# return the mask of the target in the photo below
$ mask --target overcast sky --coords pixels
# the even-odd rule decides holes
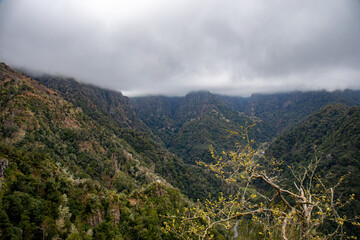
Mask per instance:
[[[0,60],[12,66],[53,74],[60,74],[74,77],[81,81],[120,91],[125,95],[132,96],[149,94],[182,95],[194,90],[208,90],[215,93],[244,96],[248,96],[252,93],[326,89],[330,90],[350,88],[360,90],[360,0],[141,0],[0,0]]]

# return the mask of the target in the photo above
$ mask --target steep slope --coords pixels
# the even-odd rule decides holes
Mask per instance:
[[[181,209],[189,204],[177,190],[163,183],[155,182],[134,192],[130,195],[120,194],[109,190],[97,182],[89,178],[75,178],[64,169],[60,167],[47,155],[36,151],[32,151],[6,146],[0,143],[0,163],[8,162],[4,174],[0,179],[2,183],[0,190],[0,239],[116,239],[175,239],[169,234],[161,233],[162,221],[159,215],[170,214],[175,214],[177,210]]]
[[[60,94],[17,72],[1,62],[0,67],[0,102],[1,106],[0,123],[0,239],[172,239],[171,235],[165,235],[161,232],[162,222],[158,215],[172,213],[189,203],[179,192],[153,171],[155,164],[149,156],[135,149],[123,138],[118,137],[112,130],[100,125],[77,107],[63,99]],[[168,153],[166,161],[171,163],[176,157]],[[127,132],[127,137],[135,142],[130,136],[131,132]],[[153,156],[159,158],[159,153],[153,152]]]
[[[322,91],[285,93],[279,94],[255,94],[248,98],[223,96],[212,94],[208,92],[193,92],[183,97],[176,98],[159,96],[155,97],[140,97],[131,99],[131,103],[135,112],[142,120],[162,141],[166,147],[183,158],[187,163],[194,163],[198,158],[205,159],[209,158],[207,148],[211,144],[218,149],[230,147],[227,143],[226,130],[237,130],[246,122],[254,122],[258,125],[249,133],[258,143],[266,142],[277,136],[284,131],[294,127],[306,118],[328,104],[337,103],[343,103],[351,106],[360,104],[360,91],[346,90],[331,92]]]
[[[109,127],[114,128],[111,124],[114,123],[118,127],[136,130],[151,134],[151,130],[145,125],[141,121],[132,110],[129,105],[129,99],[118,92],[104,89],[94,86],[77,82],[75,79],[48,75],[34,77],[35,80],[44,85],[61,93],[62,96],[68,101],[79,107],[89,116],[93,119],[99,122],[99,124]]]
[[[220,98],[229,106],[233,109],[241,112],[245,112],[247,106],[249,102],[250,98],[244,97],[231,96],[219,95]]]
[[[251,96],[245,110],[246,115],[258,117],[268,124],[274,127],[278,133],[295,126],[307,117],[329,104],[342,103],[351,106],[356,105],[360,105],[360,91],[347,90],[343,91],[328,92],[326,91],[301,92],[297,92],[277,94],[255,94]]]
[[[219,150],[227,148],[232,145],[228,137],[231,130],[238,130],[246,123],[256,122],[257,126],[252,129],[249,134],[260,142],[269,141],[274,134],[271,128],[258,119],[251,119],[244,114],[231,109],[228,105],[223,102],[219,96],[206,92],[192,92],[182,98],[156,97],[137,98],[131,99],[135,112],[141,117],[145,124],[152,127],[153,131],[162,139],[168,149],[184,159],[185,162],[193,164],[199,159],[206,160],[210,160],[209,150],[209,146],[213,145],[215,149]]]
[[[290,166],[305,165],[309,163],[315,156],[314,145],[316,145],[316,156],[321,159],[318,169],[324,183],[334,183],[342,177],[350,173],[336,191],[338,196],[341,195],[348,198],[351,194],[355,194],[355,199],[352,203],[341,210],[341,214],[345,214],[347,217],[352,218],[360,214],[360,184],[358,180],[360,173],[360,107],[349,107],[345,105],[338,104],[325,107],[305,120],[304,122],[287,133],[279,137],[267,150],[267,154],[283,160],[285,164]],[[358,228],[353,228],[347,225],[348,231],[354,231],[360,233]],[[289,180],[292,176],[285,167],[285,174]]]
[[[192,199],[201,199],[207,196],[209,192],[216,195],[221,182],[213,175],[207,174],[205,170],[197,166],[184,164],[182,160],[175,155],[166,150],[159,142],[161,142],[157,136],[135,115],[128,104],[128,99],[120,93],[83,84],[76,82],[74,79],[51,76],[43,76],[36,78],[49,87],[53,87],[57,91],[76,107],[80,107],[87,116],[94,122],[103,128],[108,130],[128,145],[132,150],[131,155],[124,154],[138,160],[146,167],[145,172],[153,172],[164,178],[173,185],[180,188],[182,192]],[[117,177],[116,185],[118,190],[131,191],[134,187],[132,182],[127,179],[126,174]],[[138,169],[129,164],[127,160],[122,160],[127,169],[141,179],[145,178],[138,171]],[[108,157],[110,160],[117,156],[116,154],[108,153]],[[112,151],[117,150],[118,146],[109,146]],[[103,148],[108,150],[108,147]]]
[[[217,110],[222,109],[226,110],[227,106],[215,95],[205,91],[201,91],[199,92],[192,92],[186,95],[178,108],[174,117],[182,124],[191,121],[195,119],[201,115],[209,112],[212,110]]]
[[[136,114],[147,126],[151,128],[154,133],[160,138],[165,145],[169,145],[169,144],[174,136],[179,130],[181,126],[177,121],[174,116],[183,98],[176,97],[152,96],[154,97],[143,97],[131,98],[131,105],[134,110]]]
[[[135,173],[131,174],[132,167],[142,172],[143,178],[138,184],[134,181],[135,185],[140,186],[145,183],[149,183],[158,177],[151,170],[151,165],[125,141],[117,136],[109,129],[92,120],[80,107],[76,107],[62,98],[58,93],[42,85],[37,82],[14,71],[5,65],[1,65],[1,107],[0,124],[1,131],[0,140],[10,144],[28,149],[38,149],[50,154],[61,165],[68,168],[77,176],[89,176],[102,181],[108,186],[112,184],[113,178],[119,172],[126,172],[136,179]]]

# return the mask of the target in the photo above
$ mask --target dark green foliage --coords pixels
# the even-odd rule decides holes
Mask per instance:
[[[102,115],[103,108],[99,107],[105,100],[113,99],[115,113],[123,108],[116,108],[116,103],[122,96],[95,88],[88,87],[103,97],[92,99],[96,102],[84,107],[85,111],[61,98],[59,94],[16,72],[2,64],[0,70],[1,88],[1,104],[0,127],[5,130],[0,132],[0,161],[10,163],[6,168],[5,176],[0,176],[0,214],[0,239],[50,239],[55,238],[68,239],[139,239],[135,232],[143,232],[142,239],[153,239],[152,231],[145,234],[147,230],[142,228],[157,229],[156,237],[162,238],[162,234],[159,230],[162,223],[157,219],[160,212],[152,213],[153,205],[162,205],[161,201],[157,200],[149,207],[147,202],[142,202],[141,207],[132,205],[121,192],[128,194],[135,190],[139,190],[157,179],[162,179],[154,172],[154,168],[175,183],[182,175],[170,174],[165,165],[174,163],[184,166],[180,159],[165,150],[145,133],[138,132],[127,123],[136,122],[126,119],[125,112],[123,118],[114,119],[118,113]],[[146,213],[142,208],[150,210],[150,217],[143,219],[142,213]],[[163,184],[164,189],[173,187]],[[124,125],[119,125],[120,121],[125,121]]]
[[[301,92],[297,92],[277,94],[254,94],[250,98],[245,111],[248,115],[258,117],[271,126],[279,133],[290,128],[295,126],[307,117],[329,104],[340,103],[350,105],[360,105],[360,91],[346,90],[344,91],[329,92],[325,91]]]
[[[193,164],[198,160],[211,160],[208,149],[211,144],[217,152],[229,148],[233,143],[226,130],[239,130],[241,125],[257,123],[248,133],[259,145],[270,140],[285,129],[289,129],[327,104],[337,102],[355,105],[360,103],[359,91],[317,92],[265,95],[254,95],[250,98],[224,97],[205,92],[191,93],[184,97],[152,97],[131,99],[131,108],[129,99],[116,92],[78,83],[74,79],[45,76],[36,79],[58,92],[49,89],[30,78],[23,76],[1,63],[0,70],[0,103],[1,107],[0,124],[0,161],[8,160],[9,164],[5,171],[5,176],[0,176],[0,239],[51,239],[57,237],[63,239],[174,239],[173,235],[165,235],[161,230],[163,220],[161,215],[174,214],[188,203],[179,192],[167,183],[177,187],[191,199],[205,199],[210,192],[214,197],[221,191],[226,192],[219,179],[208,171]],[[358,186],[360,141],[359,108],[350,108],[342,105],[325,108],[294,129],[281,136],[271,146],[268,153],[282,159],[288,164],[305,164],[314,156],[313,143],[317,144],[319,157],[323,159],[320,167],[324,176],[328,176],[327,181],[332,182],[340,176],[352,172],[343,185],[343,195],[360,194]],[[214,233],[219,240],[227,234],[223,229],[216,229]],[[351,216],[352,208],[345,208],[343,212]],[[358,211],[360,207],[357,199],[352,206]],[[289,179],[290,173],[285,170],[285,178]]]
[[[193,92],[182,98],[162,97],[148,97],[131,99],[133,107],[138,115],[162,140],[168,148],[174,153],[183,158],[186,163],[195,164],[196,161],[210,159],[209,152],[209,146],[213,145],[215,149],[226,149],[231,146],[231,142],[228,137],[230,130],[237,130],[246,123],[257,122],[257,126],[251,130],[250,135],[259,142],[269,141],[276,134],[273,130],[265,124],[253,118],[253,120],[244,114],[231,109],[222,99],[222,97],[206,92]]]
[[[174,176],[165,178],[178,187],[188,196],[193,199],[203,199],[207,197],[209,193],[216,195],[221,191],[225,192],[219,179],[215,177],[213,173],[205,171],[194,166],[198,160],[211,161],[209,149],[211,144],[217,150],[227,149],[232,146],[233,140],[229,138],[229,131],[239,129],[248,122],[249,124],[253,121],[249,117],[233,110],[229,107],[217,96],[208,92],[196,92],[188,94],[185,98],[159,97],[148,97],[132,99],[132,104],[135,111],[142,119],[158,136],[169,150],[183,159],[186,164],[182,164],[165,161],[162,166],[156,165],[158,169],[155,171],[163,176]],[[267,141],[271,139],[271,129],[258,120],[257,126],[250,131],[251,136],[261,141]],[[140,145],[144,147],[148,144],[142,140]],[[139,139],[132,136],[128,139]]]
[[[0,239],[51,239],[57,236],[63,239],[123,239],[145,239],[159,239],[166,238],[161,231],[162,223],[159,216],[174,213],[178,209],[183,207],[186,202],[180,193],[175,189],[162,183],[154,183],[143,189],[135,192],[130,198],[108,191],[97,182],[90,179],[82,179],[74,180],[67,174],[48,156],[37,152],[25,151],[0,144],[0,157],[8,159],[9,165],[6,170],[2,188],[0,192],[1,196],[0,213]],[[130,204],[131,200],[136,204]]]
[[[118,124],[126,119],[110,118],[110,113],[102,118],[103,101],[112,99],[109,108],[123,104],[126,100],[122,95],[92,87],[80,85],[73,80],[69,80],[69,84],[79,85],[79,92],[70,90],[71,93],[78,93],[85,99],[91,98],[94,103],[88,101],[85,109],[88,113],[61,98],[57,93],[39,84],[33,80],[25,77],[9,69],[5,69],[1,73],[4,79],[14,79],[13,83],[2,90],[14,89],[12,93],[12,99],[2,106],[3,111],[0,117],[0,121],[4,129],[12,128],[12,131],[1,132],[0,139],[13,144],[18,147],[25,148],[29,150],[33,149],[48,154],[57,162],[68,169],[76,177],[91,177],[102,182],[107,187],[113,186],[113,179],[117,170],[122,171],[132,181],[134,186],[138,187],[149,183],[156,178],[150,174],[137,174],[138,169],[153,164],[153,158],[164,159],[153,151],[154,142],[146,134],[130,129],[122,129]],[[100,94],[99,98],[84,95],[88,91]],[[133,135],[129,144],[124,139],[128,134]],[[132,111],[127,107],[117,107],[115,111],[119,111],[123,108],[127,111]],[[133,168],[129,169],[126,162],[132,162]],[[147,140],[146,145],[142,144]],[[123,117],[127,117],[124,112]]]
[[[267,151],[267,155],[283,160],[285,164],[290,166],[307,165],[316,154],[321,160],[319,167],[319,173],[325,183],[333,185],[343,176],[348,175],[342,184],[337,188],[337,194],[342,195],[345,199],[350,197],[351,194],[355,194],[355,199],[351,203],[340,210],[341,215],[345,215],[349,218],[353,218],[360,215],[360,202],[358,196],[360,196],[360,184],[358,180],[360,173],[360,107],[349,107],[339,104],[325,107],[321,110],[307,119],[301,124],[292,130],[282,135],[273,143],[272,143]],[[358,228],[355,228],[348,225],[347,228],[348,233],[360,233]],[[284,178],[291,180],[291,175],[285,166]],[[314,149],[316,144],[316,153]],[[295,187],[290,184],[289,186]]]
[[[70,141],[66,148],[54,142],[59,140],[49,141],[49,149],[55,149],[57,154],[71,158],[66,164],[73,172],[77,172],[79,166],[85,171],[78,176],[89,176],[100,178],[99,172],[108,172],[107,176],[114,176],[115,186],[118,191],[131,192],[137,185],[130,177],[134,177],[139,184],[148,183],[147,174],[137,172],[139,166],[128,166],[128,160],[119,149],[124,149],[123,143],[127,143],[125,149],[135,158],[140,160],[142,165],[150,169],[154,169],[154,172],[163,177],[173,185],[180,188],[182,192],[191,198],[196,199],[204,197],[210,192],[216,195],[220,181],[202,170],[192,165],[194,160],[190,161],[183,155],[179,155],[192,164],[186,164],[180,159],[163,148],[162,143],[156,142],[159,138],[150,131],[134,114],[128,105],[128,99],[121,94],[87,85],[80,84],[73,80],[49,76],[35,78],[40,82],[61,92],[64,98],[83,110],[83,115],[91,119],[97,127],[95,131],[84,130],[75,132],[71,129],[58,129],[61,141]],[[158,134],[166,144],[166,137],[172,137],[177,130],[172,129],[171,117],[180,114],[176,111],[180,105],[179,98],[171,98],[171,102],[162,97],[154,102],[158,103],[162,102],[164,110],[163,115],[164,124],[161,128],[165,129],[166,135]],[[81,141],[95,141],[106,150],[106,158],[97,153],[79,151]],[[209,142],[203,142],[199,149],[196,143],[191,145],[196,148],[190,153],[199,152],[203,155],[193,156],[193,159],[203,156],[208,156]],[[118,168],[125,173],[114,175],[112,161],[107,161],[115,156],[118,161]],[[158,112],[156,104],[150,101],[146,107],[150,112]],[[144,123],[150,125],[153,121],[153,127],[160,121],[154,119],[160,115],[156,115]],[[114,144],[114,139],[108,137],[113,133],[124,142]],[[226,134],[225,128],[219,130]],[[157,129],[156,134],[164,131]],[[99,134],[98,128],[102,128],[101,134]],[[119,179],[125,180],[120,183]],[[214,139],[217,134],[213,134]],[[76,160],[76,165],[72,164]],[[106,163],[111,164],[106,167]]]
[[[100,125],[105,126],[117,125],[126,128],[131,128],[142,131],[146,131],[147,127],[137,118],[128,105],[129,99],[120,93],[109,90],[105,90],[94,86],[81,84],[71,78],[64,78],[52,76],[47,76],[35,77],[36,80],[50,88],[59,91],[66,100],[72,102],[79,107],[89,116],[96,121],[100,123]]]
[[[250,98],[239,97],[233,96],[219,96],[224,102],[225,103],[233,109],[238,111],[241,112],[245,112],[247,106],[249,102]]]

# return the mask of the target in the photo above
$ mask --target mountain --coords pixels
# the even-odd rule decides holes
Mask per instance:
[[[176,215],[177,211],[193,205],[192,200],[205,200],[210,192],[215,198],[221,191],[226,195],[229,189],[210,171],[196,165],[196,160],[212,161],[208,148],[212,144],[216,152],[229,149],[242,139],[236,136],[229,137],[229,131],[239,131],[242,125],[257,124],[249,130],[250,138],[254,138],[259,148],[270,145],[265,154],[285,161],[285,165],[295,166],[308,164],[314,157],[314,144],[318,145],[316,154],[321,160],[319,167],[320,175],[324,177],[324,183],[331,183],[351,171],[337,191],[344,197],[354,193],[358,196],[360,187],[357,180],[359,172],[360,128],[359,91],[316,92],[262,95],[254,95],[249,98],[229,97],[217,95],[207,92],[193,92],[183,97],[142,97],[129,99],[120,93],[77,82],[75,79],[48,75],[32,77],[24,75],[0,63],[0,239],[175,239],[174,235],[160,231],[166,214]],[[349,217],[359,209],[359,203],[357,199],[342,210]],[[293,186],[291,174],[285,166],[282,175],[286,185]],[[357,232],[347,226],[347,230]]]
[[[65,168],[59,166],[57,162],[46,154],[35,150],[31,151],[4,145],[0,142],[0,164],[7,163],[4,175],[0,178],[2,185],[0,192],[0,239],[7,239],[149,239],[172,239],[171,234],[164,235],[161,230],[162,225],[161,214],[175,214],[177,210],[189,205],[188,202],[178,190],[164,183],[154,182],[135,191],[129,195],[110,190],[97,181],[90,178],[76,178]]]
[[[250,116],[255,116],[263,120],[263,121],[271,126],[279,133],[289,129],[295,126],[307,117],[329,104],[342,103],[351,106],[356,105],[360,105],[360,91],[348,90],[343,91],[336,91],[332,92],[322,91],[298,92],[275,94],[253,94],[249,99],[245,108],[237,109],[243,111]],[[238,101],[243,102],[242,97]]]
[[[243,113],[234,110],[230,107],[217,95],[206,92],[192,92],[181,98],[176,98],[160,96],[156,97],[132,98],[131,102],[134,110],[146,125],[152,128],[153,132],[159,136],[169,150],[174,153],[183,158],[185,162],[192,164],[201,159],[206,160],[211,160],[209,149],[211,144],[217,150],[228,148],[233,144],[229,137],[229,131],[236,131],[247,123],[257,123],[256,127],[250,130],[249,134],[260,142],[270,141],[274,134],[271,128],[258,119],[252,119]]]
[[[88,115],[93,119],[99,122],[99,124],[114,128],[110,123],[114,123],[117,127],[132,129],[150,134],[152,133],[149,128],[141,122],[141,121],[132,110],[129,105],[129,99],[121,94],[120,92],[111,91],[87,84],[82,84],[71,78],[61,77],[49,75],[34,76],[35,80],[51,89],[55,89],[56,91],[60,92],[64,99],[71,102],[75,105],[79,107]]]
[[[168,146],[175,133],[179,131],[180,126],[175,119],[175,114],[181,102],[182,98],[178,97],[173,97],[156,96],[152,97],[147,97],[131,98],[131,106],[136,114],[147,126],[151,128],[153,132],[157,135],[166,146]]]
[[[158,215],[173,213],[190,203],[176,188],[172,187],[169,182],[201,186],[202,182],[194,178],[201,169],[188,167],[177,157],[164,149],[146,134],[133,129],[125,122],[126,128],[119,127],[113,122],[108,122],[113,128],[99,124],[105,120],[92,118],[99,115],[93,114],[88,107],[89,115],[80,107],[64,99],[60,93],[49,88],[1,63],[0,68],[0,102],[1,106],[0,121],[0,239],[159,239],[167,237],[161,232],[162,222]],[[198,190],[195,186],[189,192]]]
[[[199,159],[209,159],[208,146],[212,145],[218,150],[231,147],[227,130],[237,131],[246,123],[257,123],[256,127],[250,130],[249,134],[259,144],[270,141],[283,132],[290,129],[300,123],[307,117],[329,104],[342,103],[351,106],[360,105],[360,91],[346,90],[331,92],[322,91],[285,93],[277,94],[254,94],[250,98],[223,96],[205,92],[192,92],[183,97],[174,97],[156,96],[131,98],[130,102],[134,110],[144,123],[151,128],[154,134],[158,136],[169,150],[183,158],[185,162],[193,164]]]
[[[228,96],[222,95],[218,95],[224,103],[225,103],[230,107],[235,110],[241,112],[245,112],[246,109],[250,99],[249,97]]]
[[[214,195],[218,194],[218,189],[221,184],[220,180],[200,167],[193,165],[184,163],[180,158],[165,149],[159,137],[153,133],[151,129],[141,121],[131,108],[129,104],[129,99],[120,93],[77,82],[73,78],[68,78],[46,75],[34,77],[37,81],[59,92],[60,95],[77,107],[80,107],[86,115],[99,125],[113,132],[118,137],[127,143],[137,153],[138,159],[148,167],[152,171],[166,179],[170,183],[178,188],[191,199],[204,199],[210,192]],[[126,185],[122,189],[129,189]]]
[[[337,196],[343,196],[345,200],[350,198],[351,194],[358,196],[360,187],[356,178],[359,174],[360,168],[359,150],[360,131],[359,120],[360,106],[360,91],[345,90],[332,92],[319,91],[315,92],[301,92],[265,95],[254,95],[249,98],[230,97],[215,95],[208,92],[193,92],[183,97],[172,98],[160,96],[156,97],[132,98],[131,102],[136,113],[165,143],[168,149],[180,156],[187,162],[192,164],[199,159],[203,160],[210,159],[208,145],[214,145],[216,150],[229,149],[232,145],[226,130],[238,130],[246,121],[251,123],[256,121],[257,125],[249,135],[259,143],[270,141],[270,146],[266,152],[266,156],[272,156],[284,161],[283,172],[281,176],[283,183],[294,189],[293,177],[287,166],[293,166],[299,170],[296,166],[306,165],[315,157],[314,145],[317,145],[317,157],[322,159],[318,167],[324,183],[333,184],[343,176],[351,173],[336,190]],[[349,205],[340,209],[340,213],[352,218],[360,213],[351,209],[359,209],[359,200],[355,200]],[[346,223],[346,230],[355,236],[359,233],[355,228]],[[265,193],[269,190],[266,186],[257,186],[265,189]]]
[[[63,166],[74,172],[76,176],[91,177],[104,181],[108,185],[112,183],[108,177],[114,176],[118,170],[124,170],[130,174],[131,165],[146,169],[143,174],[146,183],[153,180],[157,177],[150,171],[151,163],[142,156],[125,140],[123,136],[115,135],[112,130],[101,125],[101,121],[96,121],[81,108],[63,99],[60,93],[48,88],[31,78],[23,76],[2,64],[1,74],[2,84],[1,95],[1,101],[2,110],[0,115],[1,141],[28,149],[42,149]],[[122,162],[127,162],[130,166],[121,165]],[[144,182],[140,181],[140,187]]]
[[[341,216],[345,215],[349,218],[354,218],[360,214],[360,201],[358,197],[360,194],[360,184],[358,180],[360,173],[360,106],[351,107],[341,104],[328,105],[309,117],[303,122],[290,131],[282,135],[270,145],[266,152],[267,155],[271,156],[284,161],[285,166],[306,166],[316,155],[320,160],[318,171],[325,184],[335,184],[341,177],[346,176],[343,182],[336,190],[336,197],[341,196],[348,200],[351,194],[355,194],[355,199],[348,205],[341,209]],[[347,224],[347,232],[355,231],[354,235],[360,234],[359,230]],[[284,178],[291,179],[292,176],[287,167],[284,167]],[[296,187],[290,183],[289,186]]]

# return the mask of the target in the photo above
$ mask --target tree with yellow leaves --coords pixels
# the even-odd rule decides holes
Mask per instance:
[[[216,198],[211,197],[203,202],[199,201],[191,207],[185,209],[177,215],[167,216],[163,230],[167,232],[171,232],[180,239],[214,239],[214,229],[217,225],[227,229],[233,228],[242,219],[250,219],[263,229],[257,233],[260,237],[272,239],[276,238],[285,239],[327,239],[339,235],[343,235],[342,228],[346,218],[339,215],[337,209],[353,199],[353,195],[344,203],[339,199],[335,199],[335,189],[343,181],[342,177],[333,187],[327,187],[316,173],[319,162],[316,153],[314,158],[307,166],[302,168],[300,173],[293,168],[289,168],[294,177],[294,190],[282,185],[279,177],[282,170],[282,163],[274,159],[267,160],[268,167],[262,166],[260,159],[264,160],[263,151],[255,150],[253,146],[255,141],[249,139],[248,132],[248,127],[243,127],[241,132],[230,131],[230,135],[240,136],[243,140],[243,144],[236,143],[233,151],[224,151],[220,154],[216,154],[214,148],[210,147],[211,154],[213,159],[212,163],[198,162],[198,164],[204,166],[212,171],[227,184],[232,184],[238,188],[235,194],[226,196],[222,193]],[[255,190],[253,184],[257,179],[270,187],[272,196],[266,196]],[[332,231],[326,234],[317,229],[326,222],[331,224]]]

